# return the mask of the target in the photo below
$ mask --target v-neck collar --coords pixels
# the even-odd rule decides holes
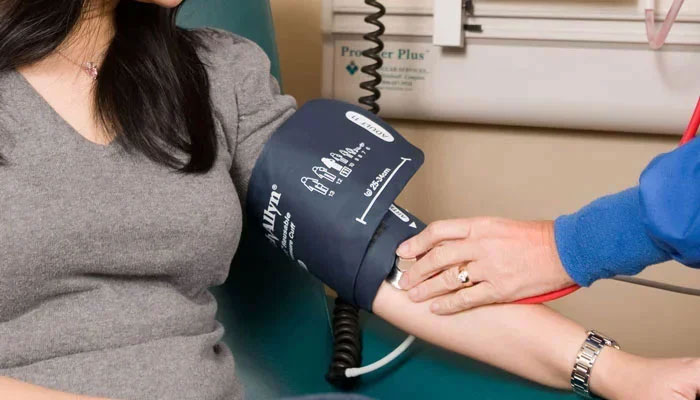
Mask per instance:
[[[6,82],[5,87],[10,89],[0,94],[2,104],[8,113],[26,129],[30,130],[39,118],[48,118],[51,126],[56,128],[55,134],[64,136],[66,140],[81,148],[102,153],[113,153],[118,147],[114,140],[108,144],[104,145],[93,142],[83,136],[56,111],[19,71],[13,69],[6,72]],[[38,111],[40,115],[34,115],[33,111]]]

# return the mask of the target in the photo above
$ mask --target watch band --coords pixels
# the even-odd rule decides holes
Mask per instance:
[[[571,376],[571,383],[574,393],[587,398],[594,398],[590,391],[589,383],[592,369],[598,357],[604,346],[612,347],[619,350],[621,348],[616,341],[598,332],[591,330],[588,335],[577,355],[575,364]]]

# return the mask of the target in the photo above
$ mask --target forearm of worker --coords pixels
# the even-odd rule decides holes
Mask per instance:
[[[488,306],[449,316],[439,316],[430,312],[428,303],[413,303],[405,294],[384,283],[377,294],[373,306],[374,313],[403,330],[433,344],[486,363],[542,384],[563,389],[570,388],[570,376],[578,350],[586,338],[586,329],[544,306],[514,305],[500,305]]]
[[[639,185],[630,189],[598,199],[575,213],[558,218],[555,224],[555,235],[558,251],[563,265],[574,281],[582,286],[588,286],[598,280],[620,275],[635,275],[650,265],[674,259],[685,265],[700,269],[700,228],[698,206],[700,202],[700,185],[696,184],[700,178],[700,140],[695,140],[669,153],[658,156],[649,164],[640,177]]]
[[[100,400],[100,399],[61,392],[30,384],[6,377],[0,376],[0,399],[44,400]]]

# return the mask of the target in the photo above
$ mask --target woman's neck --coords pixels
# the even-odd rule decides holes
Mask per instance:
[[[88,62],[101,65],[107,48],[113,38],[115,29],[114,20],[116,6],[119,0],[91,0],[83,12],[79,22],[57,50],[33,64],[20,67],[19,71],[25,75],[68,76],[72,74],[77,77],[85,78],[85,74],[80,73],[81,66]]]
[[[63,55],[77,62],[85,62],[90,61],[100,64],[105,51],[114,36],[114,15],[116,6],[119,1],[111,0],[94,0],[87,5],[79,22],[75,29],[58,49]]]

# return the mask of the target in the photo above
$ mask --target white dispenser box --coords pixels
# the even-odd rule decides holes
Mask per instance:
[[[456,16],[471,25],[481,25],[482,32],[463,32],[464,45],[454,42],[454,20],[445,16],[448,26],[444,37],[435,28],[433,0],[382,0],[388,12],[381,20],[386,26],[382,91],[380,102],[383,117],[479,123],[649,133],[681,134],[684,129],[700,94],[700,1],[687,1],[664,47],[658,52],[648,48],[644,22],[644,0],[611,0],[601,1],[563,0],[559,2],[539,0],[474,0],[474,16]],[[323,96],[357,103],[358,98],[368,93],[359,88],[360,82],[371,79],[359,70],[370,62],[360,52],[375,45],[362,39],[362,35],[377,28],[364,22],[365,16],[376,11],[359,0],[324,0]],[[657,1],[658,18],[664,19],[670,0]],[[447,8],[454,8],[453,0],[444,0]]]

